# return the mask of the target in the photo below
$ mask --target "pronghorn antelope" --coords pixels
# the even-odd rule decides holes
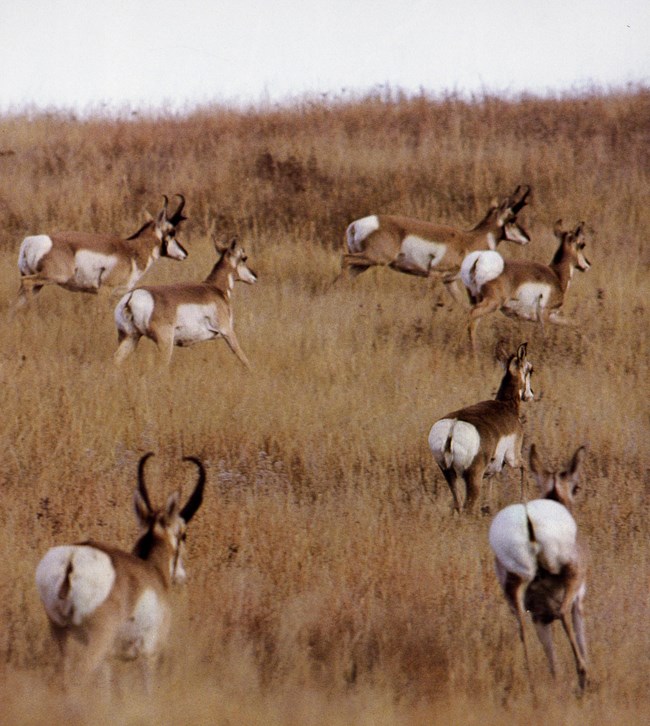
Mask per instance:
[[[569,641],[574,655],[580,690],[584,689],[587,677],[587,659],[582,604],[586,589],[586,551],[577,534],[577,525],[570,512],[578,485],[578,478],[585,452],[584,446],[577,449],[566,471],[554,472],[545,470],[533,445],[530,452],[530,468],[536,479],[543,498],[523,503],[509,505],[496,515],[490,527],[489,542],[494,553],[497,577],[509,604],[518,621],[520,638],[523,645],[526,667],[530,674],[525,635],[525,610],[530,611],[537,634],[546,654],[551,673],[554,677],[556,666],[551,626],[554,620],[560,619]]]
[[[197,342],[223,337],[231,349],[246,368],[251,367],[239,344],[233,328],[232,291],[236,280],[252,284],[257,281],[256,275],[247,265],[247,255],[234,237],[228,246],[222,248],[215,242],[218,259],[211,272],[202,283],[182,283],[137,288],[123,296],[115,310],[115,320],[118,331],[118,347],[115,354],[115,362],[119,365],[135,348],[140,338],[145,336],[155,341],[168,364],[171,359],[174,345],[188,346]]]
[[[102,286],[130,289],[134,286],[155,260],[162,256],[177,260],[184,260],[188,254],[176,237],[177,226],[186,219],[182,212],[186,200],[179,193],[180,201],[177,208],[172,214],[168,213],[168,197],[163,195],[164,204],[156,219],[152,217],[136,232],[125,240],[113,235],[77,232],[65,232],[49,235],[44,234],[26,237],[21,244],[18,261],[21,278],[18,303],[22,305],[27,301],[29,296],[39,292],[43,286],[55,284],[74,292],[97,293]]]
[[[198,467],[198,481],[186,504],[180,509],[178,491],[170,495],[164,507],[156,509],[152,506],[144,479],[145,462],[152,456],[151,452],[141,457],[138,468],[138,482],[134,497],[135,512],[142,531],[131,553],[92,541],[53,547],[43,557],[36,570],[36,584],[50,622],[51,632],[59,646],[63,662],[62,676],[66,687],[90,681],[111,655],[128,660],[141,657],[144,668],[145,684],[149,685],[150,670],[167,637],[171,619],[170,590],[172,584],[185,582],[186,576],[182,560],[187,526],[202,503],[206,475],[202,462],[194,457],[184,457]]]
[[[494,400],[483,401],[448,414],[434,423],[428,437],[429,447],[449,486],[453,497],[454,509],[459,512],[463,509],[457,486],[458,476],[464,480],[466,489],[465,508],[472,512],[475,508],[484,476],[500,472],[505,464],[520,468],[523,477],[523,463],[521,457],[523,437],[523,427],[519,416],[520,402],[533,400],[534,396],[531,386],[533,367],[527,358],[527,343],[522,343],[515,354],[509,355],[500,350],[496,355],[506,370]]]
[[[455,283],[462,260],[469,251],[479,249],[495,249],[501,241],[508,240],[523,245],[530,241],[528,234],[517,222],[517,215],[525,205],[531,187],[519,185],[513,194],[507,197],[500,203],[493,201],[482,220],[471,229],[466,230],[406,217],[390,215],[371,215],[352,222],[346,229],[346,241],[347,253],[343,254],[341,275],[347,268],[353,277],[373,266],[382,265],[406,273],[426,277],[434,273],[440,273],[448,291],[458,300]]]
[[[557,220],[554,226],[554,233],[559,241],[559,246],[550,264],[519,260],[504,260],[497,251],[474,251],[463,260],[461,267],[461,278],[469,292],[473,305],[470,315],[469,332],[470,342],[475,346],[476,328],[481,317],[498,310],[509,316],[531,321],[538,321],[543,325],[545,321],[566,325],[571,323],[558,315],[575,269],[586,271],[591,266],[583,251],[586,243],[582,240],[584,223],[580,223],[571,231],[562,231],[562,220]]]

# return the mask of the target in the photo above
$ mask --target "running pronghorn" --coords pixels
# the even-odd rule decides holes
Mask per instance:
[[[520,401],[533,401],[534,395],[530,385],[533,367],[527,358],[527,343],[522,343],[515,354],[509,355],[503,349],[497,350],[497,357],[504,367],[505,372],[495,399],[480,402],[448,414],[434,423],[429,433],[428,442],[433,455],[449,486],[454,500],[454,509],[460,513],[463,508],[457,488],[457,480],[460,476],[465,482],[466,492],[465,508],[471,512],[475,509],[484,476],[500,472],[505,464],[519,468],[523,476],[523,462],[521,456],[523,437],[523,428],[520,416]]]
[[[508,505],[495,516],[489,531],[489,542],[494,553],[497,577],[507,600],[518,621],[527,670],[530,675],[525,636],[525,610],[530,612],[540,641],[543,646],[553,677],[556,667],[551,625],[557,618],[561,621],[573,651],[580,690],[584,689],[587,677],[587,659],[582,604],[586,589],[586,551],[577,534],[577,525],[570,512],[578,485],[578,478],[585,452],[584,446],[577,449],[566,471],[550,472],[543,467],[534,446],[530,450],[530,468],[536,479],[543,498],[524,503]]]
[[[473,305],[470,315],[469,334],[471,343],[475,347],[476,329],[480,318],[499,309],[507,316],[543,323],[548,320],[553,323],[565,325],[572,324],[559,315],[564,299],[575,269],[586,271],[591,266],[584,254],[583,221],[570,231],[561,230],[562,220],[557,220],[554,226],[554,233],[559,242],[559,246],[550,264],[519,260],[506,260],[496,251],[474,251],[463,260],[461,267],[461,278],[469,292]]]
[[[186,504],[181,508],[179,504],[180,492],[170,495],[164,507],[158,510],[152,506],[144,479],[145,462],[152,456],[151,452],[141,457],[138,468],[138,482],[134,497],[135,512],[142,531],[131,553],[93,541],[53,547],[43,557],[36,570],[36,585],[50,622],[51,632],[59,646],[62,658],[62,677],[66,687],[87,684],[112,655],[127,660],[143,658],[145,685],[149,686],[151,668],[167,638],[171,619],[170,592],[172,584],[185,582],[186,576],[182,560],[187,526],[202,503],[206,475],[202,462],[194,457],[184,457],[198,467],[198,481]]]
[[[507,197],[500,203],[493,201],[482,220],[469,230],[463,230],[453,227],[401,216],[387,215],[371,215],[352,222],[347,228],[346,235],[347,252],[343,255],[341,275],[347,268],[353,277],[373,266],[386,266],[404,273],[427,277],[433,273],[439,273],[448,291],[458,300],[459,296],[455,286],[461,262],[468,252],[479,249],[495,249],[501,241],[508,240],[524,246],[530,241],[529,235],[517,222],[517,215],[525,205],[531,187],[519,185],[513,194]]]
[[[43,286],[55,284],[74,292],[97,293],[103,285],[113,288],[132,289],[157,258],[166,257],[176,260],[184,260],[188,254],[176,237],[177,226],[187,218],[182,214],[185,198],[179,194],[180,201],[177,208],[172,214],[168,213],[168,197],[163,195],[164,205],[156,218],[151,217],[137,232],[125,239],[112,235],[77,232],[65,232],[48,235],[44,234],[26,237],[21,244],[18,262],[21,278],[18,303],[23,305],[30,295],[38,293]]]
[[[136,347],[141,337],[146,336],[156,343],[167,363],[171,360],[174,345],[188,346],[197,342],[223,337],[244,366],[249,369],[249,363],[239,344],[233,328],[232,292],[235,281],[242,281],[253,285],[257,280],[256,274],[247,266],[247,255],[234,237],[228,246],[222,248],[215,242],[218,259],[211,272],[203,282],[140,287],[124,295],[115,308],[115,320],[118,332],[118,345],[114,361],[119,365]]]

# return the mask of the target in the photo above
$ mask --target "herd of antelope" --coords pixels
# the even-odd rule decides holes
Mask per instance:
[[[498,345],[497,358],[505,370],[495,399],[478,402],[442,416],[430,427],[428,445],[451,491],[455,511],[476,513],[484,477],[500,472],[506,464],[521,471],[523,501],[506,506],[493,518],[489,531],[498,581],[517,621],[530,678],[525,631],[526,610],[530,613],[554,676],[555,660],[550,625],[560,619],[574,654],[580,691],[586,687],[587,667],[582,604],[585,592],[585,548],[571,510],[586,449],[579,447],[565,472],[545,470],[534,445],[529,448],[529,468],[539,485],[540,499],[524,500],[523,424],[519,404],[535,399],[531,383],[533,369],[525,342],[512,352]],[[93,541],[52,547],[35,570],[37,587],[63,660],[61,673],[67,688],[88,682],[114,655],[143,661],[146,683],[169,630],[171,613],[169,592],[173,583],[185,581],[182,557],[187,525],[201,505],[207,475],[200,459],[185,457],[198,468],[198,482],[183,508],[175,492],[159,510],[152,505],[143,475],[150,452],[139,460],[134,504],[142,532],[131,553]],[[222,337],[246,369],[250,365],[234,333],[232,295],[235,282],[255,283],[257,279],[236,237],[223,246],[215,244],[217,260],[204,281],[150,286],[137,284],[159,256],[182,261],[189,255],[176,237],[186,200],[180,193],[178,206],[170,213],[167,195],[160,212],[129,237],[73,232],[25,237],[19,252],[20,287],[17,305],[24,306],[47,284],[73,291],[97,293],[103,286],[122,293],[114,313],[119,343],[113,360],[119,365],[133,352],[142,336],[155,341],[162,359],[169,364],[174,347]],[[559,314],[574,271],[590,268],[584,253],[584,222],[566,231],[558,219],[553,230],[559,245],[550,264],[506,259],[495,249],[504,240],[526,246],[531,238],[516,218],[528,202],[531,187],[519,185],[511,195],[492,203],[475,227],[465,230],[401,216],[372,214],[348,225],[340,275],[357,275],[372,266],[386,266],[406,274],[440,278],[456,302],[461,300],[458,281],[465,287],[470,304],[468,330],[471,347],[476,353],[476,328],[481,317],[496,311],[530,322],[568,324]]]

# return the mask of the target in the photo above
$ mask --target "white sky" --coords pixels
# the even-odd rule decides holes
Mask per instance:
[[[582,90],[592,84],[606,88],[650,81],[650,0],[259,0],[1,0],[0,5],[0,111],[27,107],[93,110],[105,104],[112,108],[180,108],[212,102],[255,104],[296,99],[304,94],[365,92],[384,84],[410,91],[478,93],[485,91],[515,94],[524,90],[539,93]]]

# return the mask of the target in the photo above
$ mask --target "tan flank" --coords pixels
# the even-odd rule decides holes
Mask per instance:
[[[533,445],[530,451],[530,468],[536,478],[542,498],[525,503],[510,505],[496,515],[490,527],[489,538],[495,557],[497,576],[507,601],[518,620],[520,638],[523,645],[527,670],[530,672],[525,636],[525,612],[530,612],[539,639],[544,649],[552,676],[557,672],[551,625],[556,620],[560,620],[569,640],[575,660],[579,689],[584,689],[587,678],[587,654],[582,602],[586,591],[586,547],[580,538],[571,511],[585,452],[585,447],[578,447],[566,471],[551,471],[544,468]]]
[[[182,583],[187,579],[182,560],[187,525],[201,505],[206,477],[203,465],[198,458],[185,457],[198,467],[198,482],[184,507],[179,507],[179,491],[170,495],[164,507],[156,510],[152,505],[144,481],[144,466],[152,452],[139,459],[138,482],[134,497],[135,512],[142,531],[131,553],[93,541],[53,547],[43,557],[36,570],[36,584],[50,623],[52,635],[58,643],[63,661],[61,674],[66,688],[87,685],[112,655],[127,660],[142,658],[147,687],[151,674],[151,668],[167,639],[171,619],[170,590],[173,583]]]
[[[180,202],[176,210],[170,215],[167,210],[168,198],[163,195],[164,205],[156,218],[150,218],[136,233],[125,239],[112,235],[77,232],[65,232],[49,235],[45,234],[25,237],[21,245],[18,262],[21,277],[18,304],[23,305],[44,286],[56,284],[70,291],[97,293],[102,286],[131,290],[157,258],[166,257],[177,260],[184,260],[188,253],[176,238],[177,226],[187,218],[182,213],[186,200],[179,194]]]
[[[252,284],[257,281],[256,275],[247,265],[247,255],[235,237],[225,249],[215,244],[218,259],[209,275],[203,282],[140,287],[122,297],[115,310],[115,320],[118,331],[118,348],[115,354],[115,362],[119,365],[136,347],[141,337],[146,336],[155,342],[168,364],[171,359],[174,346],[188,346],[198,342],[222,337],[245,367],[249,368],[249,362],[238,342],[233,325],[232,292],[236,280]]]
[[[530,385],[533,367],[527,358],[527,343],[522,343],[516,353],[508,356],[501,352],[498,357],[506,369],[495,399],[484,401],[450,413],[434,423],[430,431],[428,440],[431,451],[451,490],[455,510],[460,512],[463,508],[457,488],[457,478],[462,478],[466,486],[465,508],[471,512],[475,509],[484,476],[500,472],[505,464],[522,469],[521,450],[523,439],[523,429],[519,414],[520,402],[533,400],[534,396]]]

